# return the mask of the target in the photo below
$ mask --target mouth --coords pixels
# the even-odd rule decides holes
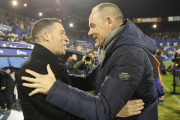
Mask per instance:
[[[97,36],[95,35],[92,36],[94,37],[92,38],[97,39]]]

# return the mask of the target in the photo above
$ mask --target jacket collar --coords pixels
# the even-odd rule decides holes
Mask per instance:
[[[37,58],[45,62],[45,60],[48,64],[53,63],[64,63],[64,56],[62,55],[56,55],[49,50],[43,46],[39,44],[35,43],[34,46],[34,48],[32,52],[31,56],[35,56]]]

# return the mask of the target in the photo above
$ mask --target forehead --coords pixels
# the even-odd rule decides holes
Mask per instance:
[[[98,14],[98,10],[96,10],[92,12],[89,18],[89,25],[95,23],[98,19],[97,20]]]
[[[64,30],[64,26],[63,28],[62,24],[61,24],[57,22],[55,24],[54,22],[55,29],[60,30]]]

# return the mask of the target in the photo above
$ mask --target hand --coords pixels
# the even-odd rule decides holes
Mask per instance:
[[[164,100],[164,96],[162,96],[158,98],[160,99],[158,100],[163,101]]]
[[[1,90],[3,90],[7,87],[1,87]]]
[[[85,63],[89,65],[90,64],[92,64],[91,59],[90,61],[86,61],[85,59]]]
[[[50,65],[47,65],[47,69],[48,73],[47,75],[42,75],[33,71],[29,70],[26,70],[26,72],[30,74],[36,78],[24,77],[25,76],[21,77],[21,79],[29,82],[33,82],[31,83],[23,83],[23,86],[31,88],[37,88],[29,94],[29,96],[36,95],[34,94],[41,93],[47,95],[50,89],[53,85],[56,80],[55,76],[50,67]]]
[[[144,102],[141,100],[131,100],[127,102],[127,103],[116,116],[117,117],[123,117],[121,118],[125,117],[128,117],[140,114],[142,109],[144,108],[143,104],[144,106]]]
[[[174,64],[177,66],[178,66],[178,64]]]
[[[83,56],[82,59],[83,62],[85,62],[85,56]]]

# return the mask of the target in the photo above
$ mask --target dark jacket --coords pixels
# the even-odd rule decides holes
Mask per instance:
[[[74,69],[74,65],[78,62],[76,61],[72,59],[72,60],[69,61],[68,66],[69,74],[77,74],[77,72],[75,68]]]
[[[154,57],[151,55],[149,57],[151,64],[153,68],[153,74],[155,82],[156,88],[158,93],[158,97],[164,96],[163,86],[162,88],[161,83],[159,76],[158,65],[158,64]]]
[[[84,61],[80,61],[75,64],[75,69],[82,70],[84,70],[84,75],[88,75],[96,66],[100,64],[99,60],[97,59],[93,59],[95,60],[91,63],[93,64],[85,64],[85,62]]]
[[[122,32],[120,32],[114,41],[107,50],[105,54],[105,58],[103,62],[97,77],[96,82],[96,96],[91,95],[85,92],[73,87],[69,86],[65,84],[60,81],[56,81],[50,90],[46,99],[48,102],[84,119],[89,120],[110,120],[114,119],[118,112],[124,107],[128,100],[141,99],[143,100],[145,104],[141,114],[134,116],[126,118],[119,118],[119,120],[158,120],[157,101],[157,92],[153,76],[153,72],[151,64],[148,57],[154,50],[153,44],[147,36],[143,34],[141,30],[135,26],[135,24],[128,19],[124,21],[125,26]],[[73,82],[76,78],[75,77],[71,79]],[[56,95],[53,94],[56,93]]]
[[[14,81],[10,75],[4,71],[5,70],[0,69],[0,90],[2,86],[3,87],[6,87],[5,90],[13,88],[12,87],[12,83],[13,85]]]
[[[33,51],[31,55],[24,64],[21,69],[19,74],[18,83],[17,81],[18,86],[18,90],[19,96],[21,103],[22,109],[24,116],[24,120],[75,120],[76,117],[73,115],[57,107],[56,107],[49,103],[45,101],[46,96],[41,94],[38,94],[29,98],[28,94],[35,89],[24,87],[21,85],[26,81],[22,81],[21,78],[23,76],[33,77],[31,75],[26,73],[25,70],[28,69],[33,70],[39,73],[43,74],[47,74],[47,64],[50,64],[50,66],[56,77],[57,78],[63,82],[67,84],[73,85],[68,75],[64,65],[64,60],[63,62],[62,56],[56,56],[50,51],[44,47],[39,44],[35,44]]]
[[[167,67],[164,65],[162,57],[160,55],[156,55],[156,57],[158,60],[160,64],[160,69],[163,69]]]

